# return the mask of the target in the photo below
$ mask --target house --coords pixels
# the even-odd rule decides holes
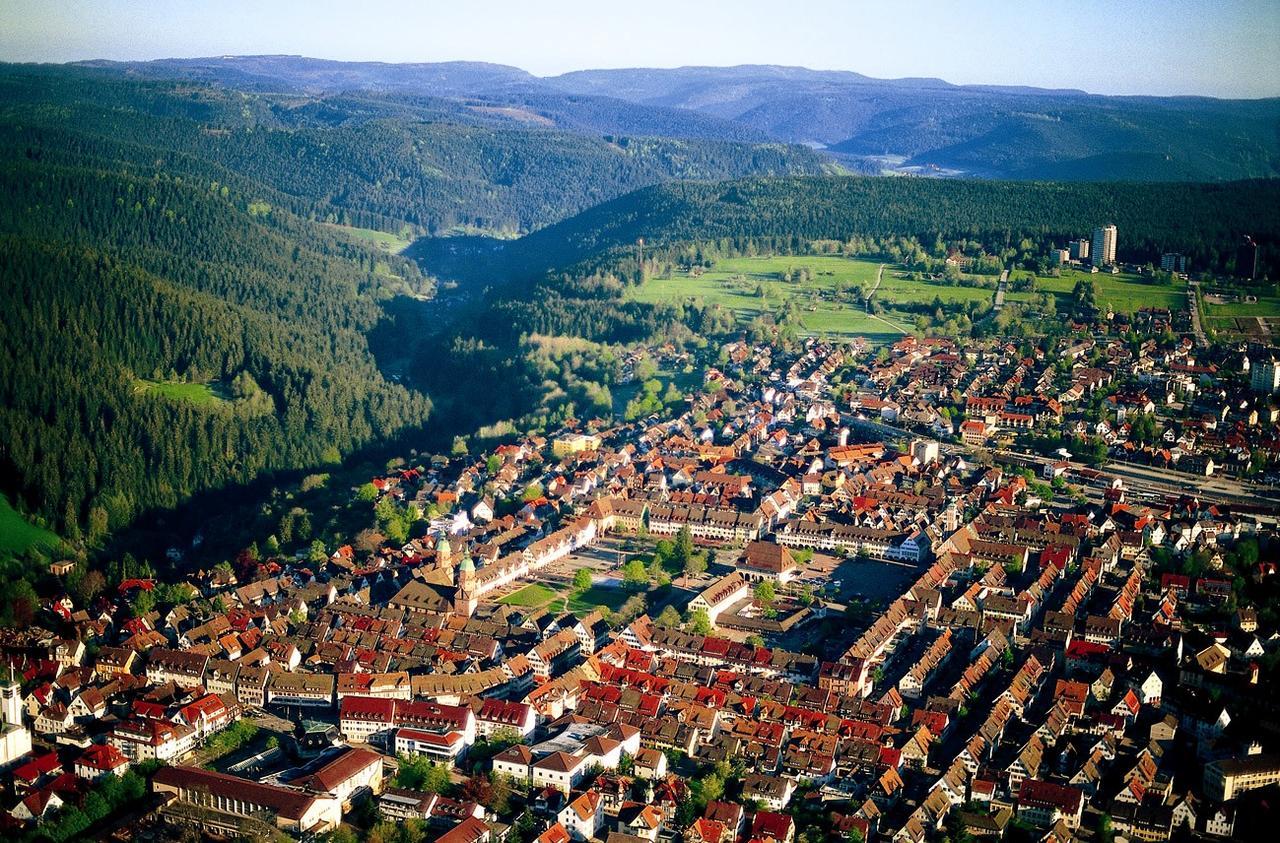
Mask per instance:
[[[574,756],[562,751],[557,751],[531,764],[532,787],[536,788],[549,787],[568,794],[579,784],[591,765],[587,756]]]
[[[780,776],[769,776],[751,773],[744,777],[742,786],[743,798],[749,800],[757,800],[773,811],[781,811],[787,806],[795,789],[795,782],[789,778]]]
[[[492,760],[492,766],[495,773],[510,776],[518,782],[530,783],[532,775],[532,767],[534,759],[531,750],[523,744],[517,744],[506,749],[494,756]]]
[[[796,827],[793,818],[786,814],[762,810],[757,812],[752,821],[750,833],[751,838],[764,840],[771,838],[779,843],[795,843]]]
[[[392,744],[396,754],[425,756],[438,763],[451,764],[459,760],[466,751],[467,746],[462,733],[456,731],[443,733],[412,728],[401,728],[395,731]]]
[[[158,685],[172,682],[181,687],[195,687],[203,685],[204,672],[209,660],[207,655],[193,651],[178,650],[156,647],[149,652],[146,676],[149,682]]]
[[[746,580],[753,583],[768,580],[783,584],[791,581],[797,575],[798,567],[789,549],[776,543],[764,541],[754,541],[747,544],[736,563],[736,570]]]
[[[96,781],[107,775],[123,776],[128,770],[130,766],[129,760],[115,747],[109,744],[95,744],[90,747],[75,761],[74,770],[76,777],[90,781]]]
[[[688,605],[688,611],[692,613],[700,611],[705,612],[713,627],[718,616],[734,604],[748,597],[751,592],[751,587],[741,573],[736,571],[721,578],[693,598]]]
[[[1038,779],[1029,779],[1022,782],[1018,794],[1017,817],[1038,828],[1051,828],[1061,820],[1068,828],[1073,830],[1079,828],[1085,802],[1084,793],[1079,789]]]
[[[634,758],[634,772],[637,777],[652,780],[659,780],[665,777],[667,770],[667,757],[665,753],[656,749],[647,747],[639,749]]]
[[[132,762],[155,760],[172,762],[180,759],[194,750],[199,742],[196,730],[185,724],[147,718],[133,718],[116,724],[108,736],[108,742]]]
[[[565,829],[573,841],[584,841],[593,838],[602,827],[604,817],[602,796],[599,791],[593,789],[584,792],[572,800],[558,815],[558,821]]]
[[[633,802],[625,802],[620,808],[615,823],[619,832],[644,840],[656,842],[662,830],[664,823],[663,813],[656,805]]]
[[[24,797],[9,813],[16,820],[23,822],[38,821],[58,813],[64,805],[63,799],[55,792],[49,789],[43,789],[31,793]]]
[[[272,673],[266,687],[266,700],[268,703],[331,708],[334,704],[336,688],[336,676],[329,674],[295,673],[279,671]]]
[[[511,702],[494,698],[488,698],[483,700],[475,715],[476,733],[481,736],[489,737],[499,731],[508,730],[523,738],[529,738],[537,728],[537,714],[533,707],[525,703]]]
[[[1230,805],[1219,805],[1206,814],[1203,829],[1205,834],[1229,839],[1234,837],[1236,814],[1234,806]]]

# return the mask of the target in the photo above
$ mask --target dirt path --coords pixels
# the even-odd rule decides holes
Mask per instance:
[[[887,265],[882,263],[879,267],[877,278],[875,284],[866,297],[865,306],[866,314],[872,318],[877,320],[887,325],[896,331],[905,335],[909,334],[909,331],[881,316],[872,312],[871,307],[871,302],[874,295],[878,290],[881,285],[883,274]]]

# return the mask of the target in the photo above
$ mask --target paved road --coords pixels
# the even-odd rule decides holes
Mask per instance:
[[[1193,332],[1197,346],[1203,348],[1209,345],[1201,324],[1199,303],[1200,291],[1198,281],[1188,281],[1188,302]]]

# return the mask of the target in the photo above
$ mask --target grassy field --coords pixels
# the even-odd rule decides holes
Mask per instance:
[[[557,597],[561,596],[559,592],[537,583],[531,583],[497,601],[502,604],[534,608],[545,606]]]
[[[567,605],[569,610],[576,613],[588,613],[602,606],[616,612],[633,593],[621,587],[611,587],[594,586],[581,593],[575,593],[569,597]]]
[[[864,306],[851,295],[852,286],[858,285],[867,293],[875,285],[880,264],[874,261],[830,256],[727,258],[697,277],[682,275],[652,279],[629,293],[636,301],[656,303],[697,299],[707,304],[718,304],[734,312],[741,321],[747,322],[763,312],[775,310],[783,302],[795,300],[802,310],[801,325],[807,331],[817,334],[852,336],[859,335],[878,341],[889,341],[901,335],[887,324],[866,314]],[[796,280],[801,268],[808,270],[809,276],[805,281]],[[761,288],[766,292],[763,300],[757,293]],[[793,281],[783,280],[788,273],[792,273]]]
[[[227,397],[220,384],[194,383],[137,379],[134,389],[136,393],[147,393],[157,395],[168,400],[182,401],[204,406],[213,406],[227,401]]]
[[[1113,275],[1104,273],[1094,274],[1069,271],[1064,271],[1061,278],[1036,278],[1036,290],[1053,292],[1058,295],[1059,311],[1064,308],[1077,281],[1083,279],[1093,280],[1096,286],[1096,300],[1100,308],[1110,306],[1119,312],[1133,312],[1144,307],[1163,307],[1172,310],[1185,309],[1187,304],[1186,283],[1180,280],[1169,286],[1160,286],[1144,283],[1139,276],[1124,273]]]
[[[864,336],[873,342],[891,342],[901,334],[891,325],[866,313],[863,301],[852,294],[855,285],[866,295],[875,287],[881,264],[877,261],[830,256],[766,256],[722,260],[697,277],[681,274],[651,279],[628,294],[634,300],[652,304],[693,300],[722,306],[734,312],[739,320],[746,323],[765,311],[776,311],[783,302],[794,301],[801,309],[800,321],[805,332],[844,337]],[[1128,313],[1150,305],[1178,310],[1186,305],[1185,281],[1165,288],[1144,283],[1138,276],[1082,273],[1067,270],[1060,278],[1036,278],[1034,292],[1010,292],[1006,298],[1012,302],[1029,301],[1039,292],[1054,293],[1060,313],[1069,309],[1072,290],[1079,279],[1090,279],[1096,284],[1098,304]],[[886,265],[874,298],[884,306],[888,321],[909,330],[913,317],[893,311],[907,305],[940,300],[947,305],[992,302],[995,288],[957,286],[925,280],[914,280],[900,267]],[[797,280],[801,269],[809,271],[806,280]]]
[[[406,249],[412,241],[400,235],[377,230],[333,224],[325,224],[330,227],[376,246],[387,253],[398,254]]]
[[[1274,296],[1259,296],[1257,302],[1229,302],[1222,304],[1210,304],[1206,296],[1206,314],[1211,317],[1280,317],[1280,297]]]
[[[0,554],[10,553],[19,554],[34,546],[49,548],[57,546],[60,540],[56,534],[32,524],[22,517],[11,505],[6,496],[0,495]]]

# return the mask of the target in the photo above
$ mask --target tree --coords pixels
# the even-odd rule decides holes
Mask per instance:
[[[74,590],[74,597],[81,606],[89,606],[103,590],[106,584],[105,579],[100,571],[92,569],[86,572],[78,581]]]
[[[586,568],[580,568],[575,571],[573,582],[573,586],[576,591],[583,592],[591,588],[593,581],[590,571]]]
[[[771,580],[762,580],[755,588],[753,593],[756,600],[763,605],[767,607],[772,605],[776,599],[776,588],[774,584]]]
[[[680,528],[676,537],[674,547],[674,558],[677,563],[682,564],[686,564],[694,554],[694,546],[691,532],[689,526],[685,525]]]
[[[705,777],[702,781],[701,795],[705,801],[714,801],[720,799],[724,792],[724,779],[715,773],[711,773]]]
[[[712,632],[713,628],[710,618],[705,609],[697,609],[690,613],[688,623],[690,630],[697,634],[708,635]]]
[[[329,558],[324,544],[321,540],[317,539],[311,542],[308,553],[308,559],[311,563],[316,564],[323,563]]]
[[[627,586],[635,588],[642,587],[648,584],[649,580],[648,571],[642,561],[638,558],[634,558],[623,566],[623,576],[624,582]]]
[[[674,628],[679,626],[681,622],[680,614],[674,606],[668,604],[654,621],[658,626],[668,628]]]
[[[353,543],[355,550],[367,555],[375,553],[382,545],[387,537],[373,528],[366,528],[357,533]]]
[[[697,577],[704,573],[707,569],[707,561],[704,555],[698,554],[694,554],[689,556],[684,565],[684,572],[687,577]]]
[[[368,482],[358,487],[356,495],[356,500],[362,502],[369,503],[374,501],[377,497],[377,490],[372,482]]]
[[[131,602],[131,610],[134,617],[139,618],[154,610],[157,600],[153,591],[146,589],[139,589]]]

